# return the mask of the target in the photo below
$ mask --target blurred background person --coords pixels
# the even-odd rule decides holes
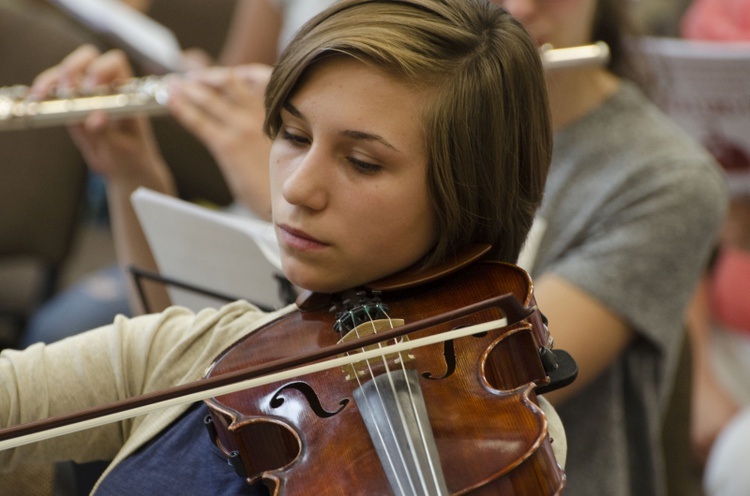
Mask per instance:
[[[236,201],[236,211],[268,218],[268,177],[265,162],[271,142],[262,134],[262,97],[272,63],[302,23],[333,2],[329,0],[239,0],[235,6],[219,53],[214,61],[211,51],[191,49],[189,55],[193,68],[192,100],[175,91],[170,106],[174,119],[153,119],[158,144],[170,165],[159,171],[159,184],[145,177],[136,180],[135,171],[130,171],[132,188],[114,195],[105,193],[109,171],[98,169],[92,178],[95,200],[89,202],[99,205],[112,226],[119,263],[90,274],[64,292],[58,294],[32,316],[20,340],[21,347],[39,341],[50,342],[108,322],[119,313],[130,315],[141,311],[139,296],[131,286],[127,266],[134,264],[140,268],[156,271],[155,264],[135,218],[128,196],[139,185],[193,201],[208,202],[223,206]],[[170,303],[162,285],[144,283],[152,311],[165,308]],[[216,166],[220,172],[222,184],[215,187],[216,177],[201,181]],[[140,4],[148,13],[157,7],[164,8],[160,2]],[[157,10],[157,18],[168,16]],[[209,105],[205,101],[206,96],[213,98]],[[242,68],[227,69],[242,64]],[[221,192],[225,186],[228,194]]]
[[[555,49],[606,41],[611,51],[611,61],[605,66],[594,65],[549,71],[547,79],[554,133],[553,157],[545,195],[531,238],[539,241],[521,260],[532,272],[538,302],[547,318],[557,346],[570,352],[579,365],[579,376],[572,386],[548,395],[559,411],[568,435],[567,492],[577,495],[667,495],[666,461],[674,455],[663,447],[662,422],[667,413],[685,339],[685,313],[694,288],[706,263],[726,208],[726,193],[723,177],[711,156],[656,108],[645,95],[649,80],[639,72],[634,50],[636,35],[629,16],[632,3],[615,0],[496,0],[524,23],[540,46],[550,43]]]

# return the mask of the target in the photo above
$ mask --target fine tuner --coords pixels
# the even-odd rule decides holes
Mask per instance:
[[[103,110],[113,117],[131,117],[139,115],[155,116],[169,113],[166,105],[168,98],[168,80],[171,75],[134,78],[112,90],[102,89],[91,93],[71,95],[58,95],[46,100],[27,100],[28,87],[23,85],[0,87],[0,131],[32,128],[51,127],[80,122],[92,111]],[[576,47],[555,49],[547,45],[540,48],[544,69],[550,70],[606,64],[609,60],[609,48],[603,41],[594,44]]]

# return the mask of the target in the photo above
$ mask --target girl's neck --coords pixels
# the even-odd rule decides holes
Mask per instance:
[[[559,70],[550,72],[547,80],[553,130],[558,131],[576,121],[590,112],[601,104],[616,92],[619,87],[620,79],[608,71],[600,67],[588,68],[575,68]]]

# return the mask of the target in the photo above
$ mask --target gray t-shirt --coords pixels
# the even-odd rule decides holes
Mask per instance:
[[[544,201],[539,213],[545,226],[531,274],[537,278],[544,272],[555,273],[591,295],[630,323],[638,337],[621,357],[581,393],[558,409],[568,436],[568,493],[578,496],[665,495],[660,429],[684,332],[684,314],[694,286],[707,259],[725,211],[727,201],[723,177],[711,157],[661,114],[633,84],[624,83],[620,90],[600,107],[555,135],[553,158]],[[548,323],[553,337],[556,323]]]

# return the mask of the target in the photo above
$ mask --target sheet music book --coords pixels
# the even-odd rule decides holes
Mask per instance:
[[[119,0],[47,0],[53,5],[96,33],[108,39],[115,45],[123,49],[156,72],[179,72],[185,68],[182,50],[174,33],[166,27]]]
[[[709,42],[663,38],[647,38],[642,43],[642,52],[649,67],[655,77],[654,101],[682,127],[713,154],[726,170],[731,195],[750,195],[750,78],[750,42]]]
[[[278,244],[271,224],[254,218],[241,216],[207,208],[140,187],[131,195],[131,200],[161,274],[166,277],[222,294],[228,294],[268,308],[280,308],[288,303],[280,295],[278,278],[282,276]],[[196,311],[208,307],[219,307],[227,302],[168,285],[168,291],[173,303],[185,306]]]

